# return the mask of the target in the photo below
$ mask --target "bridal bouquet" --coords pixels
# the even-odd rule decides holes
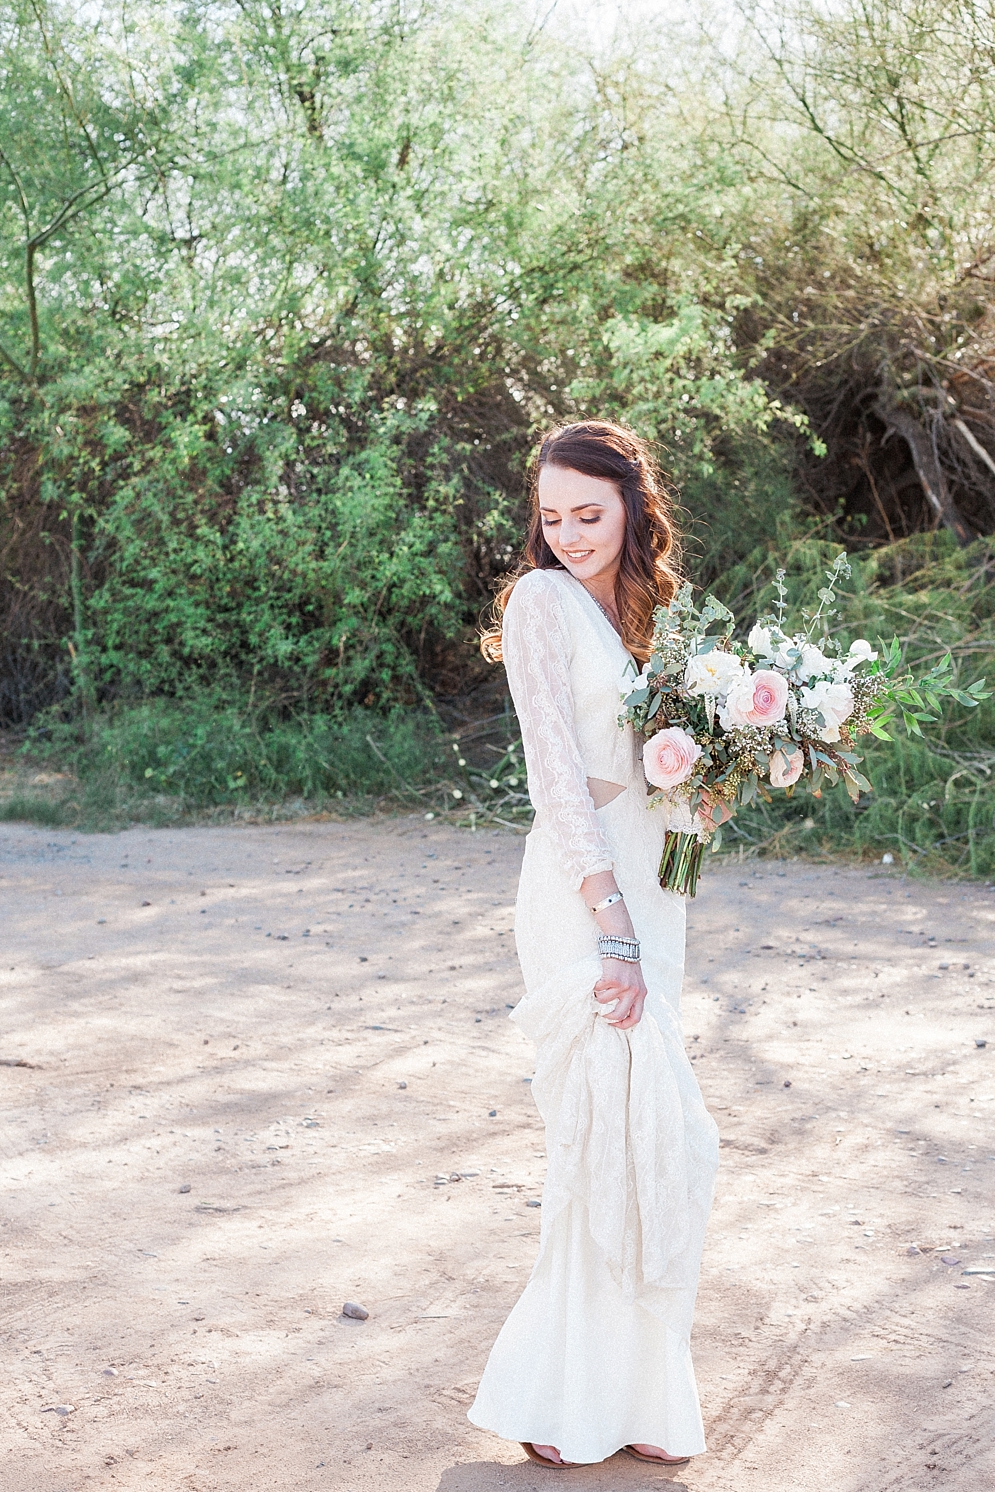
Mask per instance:
[[[826,575],[828,583],[819,593],[819,608],[797,627],[786,620],[784,570],[777,573],[775,613],[760,619],[749,632],[747,647],[733,641],[734,615],[710,595],[698,610],[686,584],[656,616],[651,658],[637,677],[624,679],[619,726],[630,724],[647,738],[643,753],[646,778],[656,790],[648,806],[685,802],[693,821],[690,831],[668,831],[659,873],[664,888],[694,896],[705,846],[719,847],[722,823],[758,797],[771,801],[771,789],[792,793],[800,783],[815,797],[842,782],[854,802],[872,786],[860,772],[854,741],[865,733],[891,740],[885,722],[898,710],[909,733],[922,734],[921,724],[934,721],[943,697],[971,707],[991,696],[982,679],[963,690],[954,684],[954,666],[949,655],[918,681],[903,667],[897,639],[881,658],[863,638],[853,642],[845,654],[828,632],[837,585],[852,572],[842,553]]]

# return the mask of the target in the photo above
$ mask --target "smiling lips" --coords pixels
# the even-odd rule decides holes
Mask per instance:
[[[587,549],[578,552],[567,550],[562,551],[566,557],[576,563],[582,562],[592,555],[595,551],[592,549]]]

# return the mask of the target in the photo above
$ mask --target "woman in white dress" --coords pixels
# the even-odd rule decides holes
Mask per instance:
[[[516,909],[516,938],[526,991],[512,1016],[537,1046],[533,1094],[546,1125],[547,1165],[539,1255],[528,1284],[494,1343],[469,1420],[521,1444],[532,1460],[551,1467],[600,1462],[620,1449],[656,1464],[678,1465],[705,1448],[689,1343],[702,1247],[718,1158],[717,1135],[684,1050],[679,1007],[685,945],[685,905],[679,896],[661,889],[657,874],[669,814],[646,808],[647,791],[637,740],[617,724],[623,673],[649,656],[653,606],[669,600],[676,586],[670,508],[643,442],[620,427],[593,420],[555,431],[544,439],[535,464],[532,511],[524,565],[497,600],[501,625],[483,639],[486,656],[503,658],[522,731],[535,823],[527,839]],[[689,829],[686,807],[674,807],[668,822]]]

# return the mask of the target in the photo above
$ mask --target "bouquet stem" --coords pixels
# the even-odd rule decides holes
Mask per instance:
[[[665,837],[663,853],[658,873],[661,887],[694,898],[705,846],[697,834],[668,831]]]

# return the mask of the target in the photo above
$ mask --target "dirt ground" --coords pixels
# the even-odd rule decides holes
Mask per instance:
[[[557,1477],[464,1419],[488,1348],[535,1258],[543,1164],[543,1134],[530,1097],[531,1049],[506,1015],[520,993],[511,927],[522,839],[405,819],[367,823],[166,830],[90,836],[10,825],[0,827],[3,1144],[1,1454],[4,1492],[160,1491],[530,1492]],[[667,1484],[693,1492],[980,1492],[995,1485],[995,890],[906,880],[890,870],[768,863],[710,869],[690,912],[685,1017],[688,1047],[722,1136],[722,1162],[700,1293],[694,1344],[710,1452],[667,1474],[624,1458],[562,1475],[586,1492],[634,1492]],[[341,1315],[346,1300],[368,1307],[366,1322]]]

